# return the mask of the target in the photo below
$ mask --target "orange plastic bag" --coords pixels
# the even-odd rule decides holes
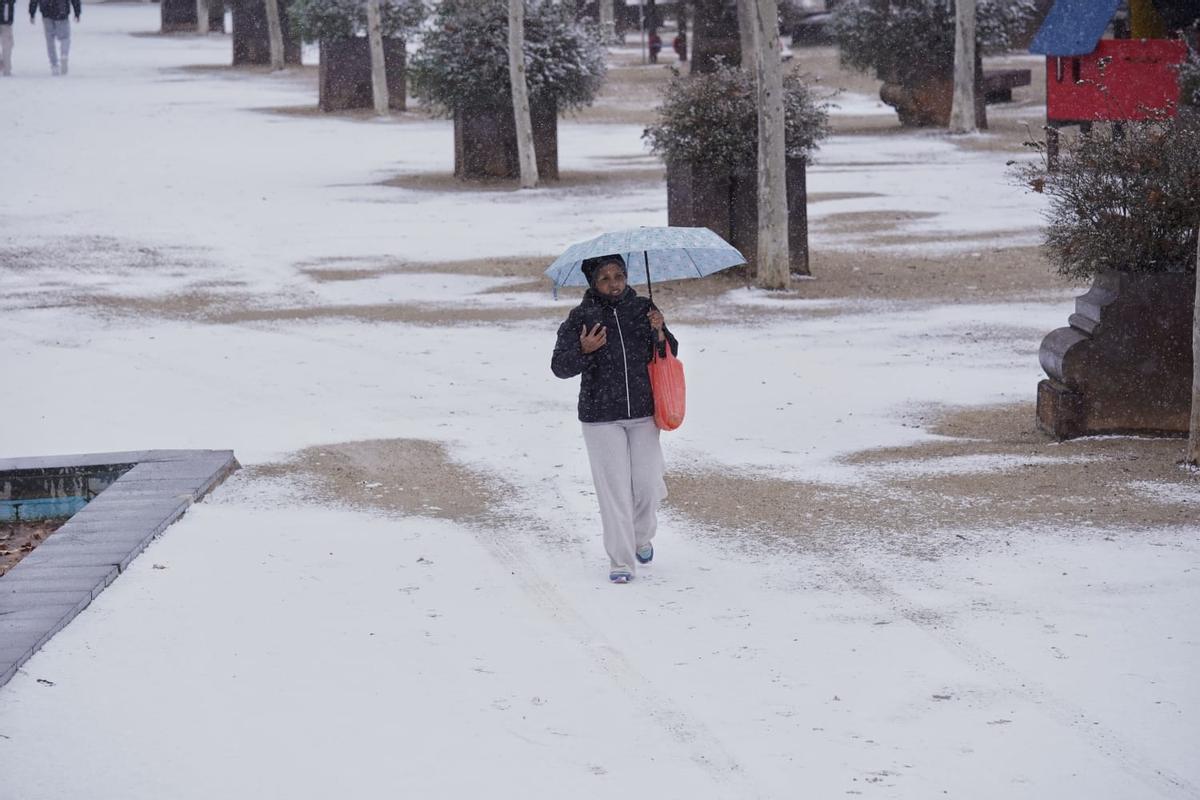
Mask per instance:
[[[655,408],[655,422],[660,429],[667,431],[675,430],[682,424],[685,413],[685,381],[683,365],[673,354],[669,345],[665,345],[662,349],[666,355],[660,355],[657,346],[652,361],[648,366]]]

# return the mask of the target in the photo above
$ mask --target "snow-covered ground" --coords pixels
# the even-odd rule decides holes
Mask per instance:
[[[867,546],[821,555],[698,533],[682,516],[664,513],[656,562],[628,587],[609,586],[574,407],[576,386],[548,374],[553,325],[516,321],[438,326],[331,319],[216,324],[112,316],[55,302],[65,292],[168,299],[202,285],[305,306],[406,303],[434,309],[570,306],[574,299],[507,292],[504,278],[393,272],[358,281],[318,282],[297,267],[328,262],[346,270],[387,260],[434,263],[495,256],[547,256],[602,229],[666,223],[664,187],[637,183],[509,191],[415,188],[390,179],[451,170],[450,123],[403,116],[381,122],[278,111],[316,104],[310,79],[227,69],[229,38],[129,36],[158,29],[157,5],[89,5],[75,33],[71,77],[50,78],[38,29],[19,24],[14,78],[1,81],[3,139],[9,143],[0,206],[0,324],[6,380],[0,383],[0,456],[182,447],[233,447],[244,465],[271,463],[309,446],[367,439],[419,438],[445,444],[452,458],[511,486],[504,520],[491,527],[317,505],[297,482],[235,476],[173,527],[0,691],[0,797],[4,800],[215,798],[547,797],[771,798],[861,795],[898,798],[1180,798],[1200,796],[1199,561],[1194,529],[971,530],[979,545],[926,561]],[[847,466],[840,455],[934,438],[905,417],[926,404],[985,405],[1026,399],[1039,377],[1036,342],[1069,312],[1068,301],[829,310],[820,301],[782,300],[741,290],[719,300],[730,307],[797,309],[787,320],[677,327],[690,384],[688,424],[664,439],[668,463],[852,486],[878,479],[880,468]],[[836,213],[917,212],[900,230],[966,253],[981,240],[1028,245],[1039,207],[1004,179],[1006,154],[965,151],[936,136],[835,137],[810,172],[809,192],[839,197],[812,205],[816,246],[835,245],[820,223]],[[559,128],[563,171],[596,173],[653,165],[634,126],[565,122]],[[911,464],[926,473],[1009,469],[1003,457]],[[957,338],[966,325],[1014,331],[1008,338]],[[138,248],[166,253],[172,267],[139,267]],[[840,246],[870,249],[865,231]]]

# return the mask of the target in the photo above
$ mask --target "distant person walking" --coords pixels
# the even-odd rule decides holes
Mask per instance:
[[[81,0],[30,0],[29,11],[31,23],[34,23],[37,12],[41,10],[49,60],[53,75],[66,75],[68,71],[68,62],[70,46],[70,13],[73,9],[75,21],[79,23],[81,12]]]
[[[15,0],[0,0],[0,76],[11,76],[11,63],[13,43],[13,35],[12,28],[15,12]]]

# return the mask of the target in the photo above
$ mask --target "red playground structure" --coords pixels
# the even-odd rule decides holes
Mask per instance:
[[[1152,38],[1128,38],[1124,24],[1113,24],[1118,38],[1102,39],[1122,0],[1057,0],[1031,44],[1029,51],[1046,55],[1047,153],[1051,166],[1057,161],[1059,127],[1078,124],[1086,133],[1094,122],[1124,122],[1174,115],[1179,99],[1178,68],[1187,58],[1188,44],[1180,39]]]

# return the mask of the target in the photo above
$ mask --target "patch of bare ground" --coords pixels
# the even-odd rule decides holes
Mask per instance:
[[[52,533],[65,523],[67,519],[52,519],[48,520],[5,522],[0,523],[0,577],[5,574]]]
[[[442,518],[467,523],[493,518],[505,495],[505,489],[497,481],[453,461],[441,444],[418,439],[393,439],[338,443],[305,449],[286,462],[244,467],[245,477],[290,478],[303,483],[308,497],[319,502],[342,504],[361,509],[399,515]]]
[[[898,303],[994,302],[1037,299],[1072,288],[1072,284],[1054,273],[1038,248],[983,248],[972,254],[928,255],[816,249],[811,255],[812,279],[794,281],[793,291],[777,295],[781,301],[813,299]],[[85,307],[96,313],[114,317],[156,317],[219,324],[354,318],[365,322],[449,326],[479,322],[553,321],[565,313],[561,308],[522,305],[519,299],[501,307],[452,306],[396,302],[356,305],[297,304],[291,297],[267,298],[240,293],[237,286],[217,281],[211,285],[197,283],[175,293],[150,297],[69,293],[53,297],[52,305]],[[441,273],[524,279],[483,293],[545,295],[551,288],[542,273],[554,255],[526,256],[426,263],[380,257],[372,259],[326,259],[302,264],[298,271],[317,284],[340,281],[369,280],[390,274]],[[745,269],[731,269],[700,280],[655,283],[655,300],[674,320],[694,324],[771,319],[796,313],[785,301],[773,308],[735,306],[716,301],[725,293],[753,285]],[[805,309],[807,314],[824,315],[844,313],[837,308]],[[559,293],[567,297],[583,294],[580,287],[567,287]],[[30,305],[46,306],[47,296],[29,297]],[[855,224],[870,224],[859,218]]]
[[[483,308],[467,307],[455,308],[394,304],[384,305],[359,305],[250,309],[216,314],[209,317],[208,321],[220,324],[231,324],[251,322],[294,321],[329,319],[348,319],[377,323],[401,323],[431,326],[455,326],[476,322],[515,322],[540,319],[555,319],[561,314],[555,309],[522,307],[504,308]]]
[[[665,178],[665,168],[660,165],[652,165],[590,171],[561,171],[558,179],[545,180],[541,187],[569,193],[573,190],[587,190],[662,182]],[[398,175],[384,181],[380,185],[418,191],[443,192],[452,191],[476,193],[483,192],[514,192],[519,190],[519,182],[515,179],[466,180],[449,173],[413,173]]]
[[[1093,527],[1101,531],[1149,529],[1194,524],[1200,509],[1194,493],[1200,482],[1178,466],[1183,450],[1182,440],[1117,437],[1091,438],[1059,442],[1035,429],[1033,405],[1023,403],[997,407],[925,413],[932,432],[956,438],[857,453],[843,460],[865,478],[860,484],[840,485],[723,474],[719,471],[691,468],[669,470],[670,506],[720,532],[754,531],[781,545],[824,553],[849,546],[869,546],[929,559],[979,539],[987,531],[1001,538],[1033,529]],[[1146,491],[1149,484],[1169,491]]]

